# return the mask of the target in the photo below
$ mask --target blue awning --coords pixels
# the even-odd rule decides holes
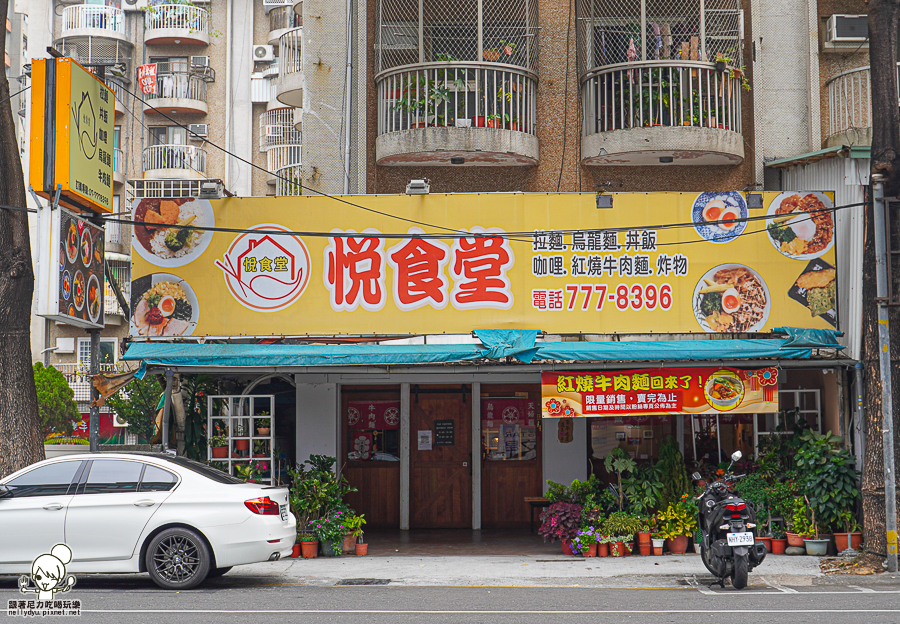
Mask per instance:
[[[779,328],[779,333],[787,334],[789,338],[753,339],[628,341],[616,342],[555,342],[535,343],[538,330],[474,330],[483,345],[447,344],[413,345],[355,344],[328,345],[316,344],[212,344],[145,342],[131,344],[123,358],[127,360],[143,360],[144,365],[158,367],[248,368],[284,367],[420,365],[478,361],[494,361],[509,357],[523,362],[544,361],[600,362],[607,361],[682,361],[780,359],[810,359],[813,349],[842,349],[836,341],[837,332],[822,330],[810,331]]]

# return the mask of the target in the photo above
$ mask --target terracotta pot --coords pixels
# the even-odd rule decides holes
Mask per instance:
[[[355,539],[351,533],[346,533],[342,546],[342,553],[351,553],[355,552],[354,543],[355,545]]]
[[[651,532],[638,532],[638,542],[640,554],[643,556],[648,556],[652,554]]]
[[[361,544],[357,543],[355,546],[355,552],[356,556],[366,556],[367,552],[368,544]]]
[[[497,61],[500,56],[500,51],[492,49],[484,49],[483,52],[483,57],[485,61]]]
[[[249,450],[249,439],[239,439],[234,442],[236,450],[241,451],[245,451]]]
[[[410,127],[413,129],[417,129],[426,128],[427,126],[427,122],[422,121],[424,122],[411,122]]]
[[[663,548],[662,546],[656,547],[658,546],[654,546],[652,547],[653,551],[653,555],[660,556],[663,554]]]
[[[756,543],[761,543],[765,544],[767,553],[772,553],[772,537],[756,537]]]
[[[211,447],[212,458],[227,458],[228,454],[228,449],[227,445],[222,447]]]
[[[303,558],[316,558],[318,553],[319,541],[313,542],[301,542],[301,553]]]
[[[485,127],[485,116],[483,115],[478,115],[474,117],[474,126],[477,127]]]
[[[787,541],[787,545],[790,547],[804,547],[804,540],[799,534],[793,533],[788,532],[786,537]]]
[[[490,128],[494,128],[498,129],[501,128],[501,123],[499,119],[488,119],[487,122],[487,127]]]
[[[519,122],[511,122],[509,126],[509,129],[514,131],[518,131],[519,129]]]
[[[772,538],[772,554],[779,555],[784,555],[786,550],[787,544],[787,538]]]
[[[597,557],[605,557],[609,556],[609,543],[603,543],[601,544],[597,544]]]
[[[862,542],[862,533],[858,532],[854,532],[852,533],[834,533],[835,544],[837,552],[839,553],[848,548],[848,546],[858,551],[860,545]]]
[[[291,557],[293,558],[297,558],[301,556],[301,544],[294,544],[292,550]]]
[[[270,432],[270,427],[260,427],[258,428],[257,429],[257,435],[262,436],[268,436]]]
[[[688,536],[681,535],[673,539],[666,539],[666,546],[672,554],[684,554],[686,551],[688,543]]]
[[[562,553],[565,555],[571,555],[575,554],[571,547],[571,542],[568,540],[562,540]]]
[[[625,550],[625,545],[621,542],[615,542],[609,544],[610,551],[610,555],[614,557],[617,556],[624,556]]]
[[[633,542],[631,543],[624,543],[624,556],[629,556],[633,554],[633,550],[634,546]]]

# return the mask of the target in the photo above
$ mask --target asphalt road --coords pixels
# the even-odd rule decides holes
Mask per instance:
[[[783,622],[819,624],[847,624],[881,622],[900,623],[900,583],[865,583],[803,587],[757,586],[742,591],[709,587],[684,580],[666,587],[606,587],[602,588],[538,587],[359,586],[320,586],[276,584],[239,576],[210,580],[197,589],[185,592],[168,592],[160,590],[145,576],[83,576],[69,594],[56,597],[82,600],[82,622],[125,623],[163,622],[167,624],[208,622],[223,623],[273,622],[399,624],[428,622],[452,624],[473,623],[579,623],[634,622],[652,624],[726,622]],[[14,578],[0,577],[0,599],[5,609],[10,599],[20,599]]]

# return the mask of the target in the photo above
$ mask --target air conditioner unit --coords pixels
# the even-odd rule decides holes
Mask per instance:
[[[188,127],[190,134],[191,138],[200,137],[208,137],[208,124],[189,124]]]
[[[826,25],[826,42],[831,43],[861,43],[867,41],[869,36],[867,15],[832,14],[829,18]]]
[[[122,4],[122,8],[126,11],[141,11],[149,8],[150,4],[150,0],[123,0]]]
[[[275,8],[286,6],[291,6],[294,2],[294,0],[264,0],[263,4],[264,8],[267,12]]]
[[[190,56],[190,63],[191,67],[209,67],[209,56]]]
[[[252,52],[253,60],[259,62],[273,61],[275,57],[274,52],[274,46],[270,45],[254,45],[252,48]]]
[[[280,125],[266,125],[265,127],[266,137],[282,137],[284,133],[284,127]]]

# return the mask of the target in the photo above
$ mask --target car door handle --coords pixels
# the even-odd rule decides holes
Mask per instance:
[[[140,500],[142,501],[137,501],[133,503],[136,506],[143,507],[147,507],[152,506],[156,503],[152,500]]]
[[[48,503],[47,505],[43,506],[44,509],[49,510],[59,510],[63,509],[64,505],[59,503]]]

